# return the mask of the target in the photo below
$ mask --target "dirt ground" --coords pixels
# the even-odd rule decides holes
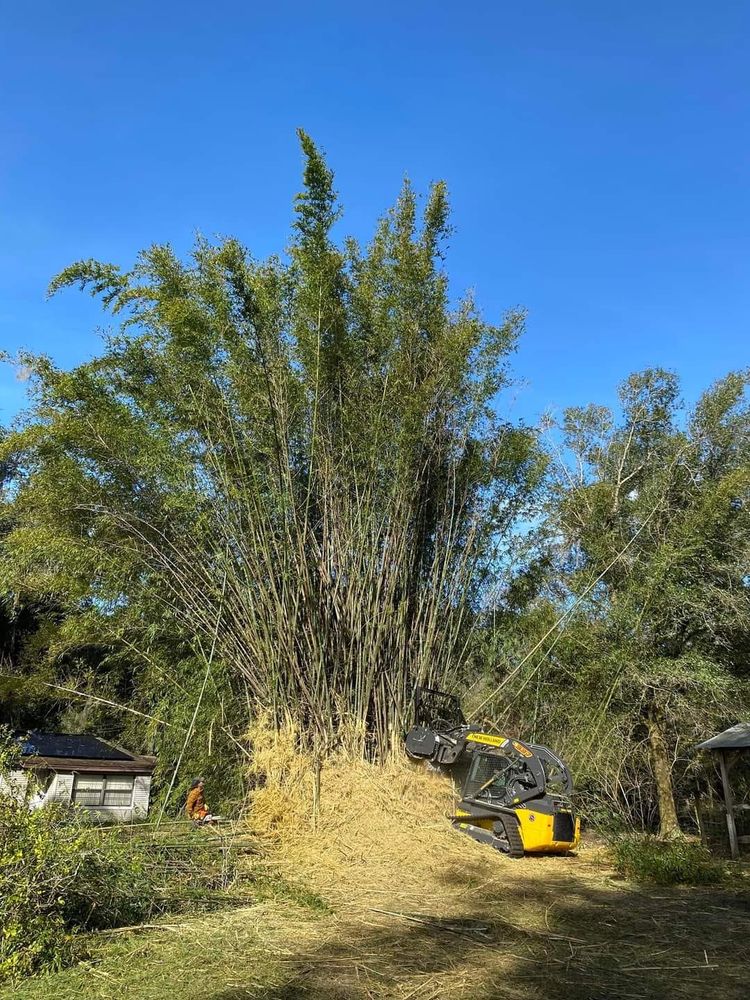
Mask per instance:
[[[330,910],[278,899],[242,909],[164,921],[162,926],[107,938],[87,964],[0,993],[3,1000],[96,998],[100,1000],[184,1000],[201,997],[205,1000],[384,1000],[493,1000],[535,997],[539,1000],[631,998],[747,998],[750,969],[750,896],[741,889],[640,889],[616,878],[603,847],[584,843],[576,857],[532,857],[514,862],[452,830],[444,818],[452,803],[443,779],[395,767],[388,773],[360,766],[323,772],[319,802],[310,816],[305,782],[292,783],[293,793],[270,789],[258,799],[255,822],[266,839],[268,854],[258,864],[275,867],[289,880],[320,895]]]

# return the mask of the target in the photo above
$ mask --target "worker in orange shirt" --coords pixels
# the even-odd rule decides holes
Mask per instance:
[[[211,816],[204,797],[204,778],[196,778],[191,785],[186,801],[185,810],[188,818],[197,824],[202,824],[206,822],[210,822]]]

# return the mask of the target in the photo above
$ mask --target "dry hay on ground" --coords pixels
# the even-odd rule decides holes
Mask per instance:
[[[528,867],[537,874],[542,868],[549,877],[565,876],[574,859],[564,857],[532,858],[514,862],[454,831],[448,819],[457,804],[451,780],[399,756],[380,766],[342,756],[326,759],[319,772],[319,796],[315,792],[315,768],[313,758],[297,751],[294,731],[274,735],[265,731],[260,754],[256,737],[256,767],[264,769],[264,784],[254,791],[249,819],[252,831],[266,841],[275,857],[290,876],[296,871],[320,893],[327,893],[349,905],[366,903],[371,896],[407,896],[413,892],[415,900],[448,899],[454,904],[467,894],[467,886],[516,878]],[[584,857],[598,853],[584,849]]]
[[[256,765],[265,783],[256,789],[250,820],[254,839],[262,837],[265,857],[245,856],[245,863],[259,868],[257,885],[280,869],[287,880],[317,891],[334,909],[328,914],[302,893],[283,893],[244,909],[166,918],[166,927],[108,937],[91,963],[0,994],[10,1000],[320,1000],[509,1000],[578,998],[582,1000],[697,1000],[711,993],[732,1000],[746,997],[750,908],[741,894],[724,890],[642,890],[614,880],[605,852],[585,847],[577,857],[510,860],[452,830],[445,817],[453,810],[452,790],[447,780],[395,760],[381,768],[342,757],[326,760],[320,776],[320,798],[316,803],[314,760],[297,752],[295,734],[265,735],[256,744]]]
[[[743,997],[750,925],[746,902],[737,894],[714,890],[640,890],[614,879],[605,849],[584,845],[575,857],[531,857],[515,862],[453,830],[447,819],[456,804],[449,780],[399,759],[380,766],[341,757],[324,761],[317,796],[314,760],[296,753],[294,734],[281,734],[263,749],[274,757],[274,776],[255,792],[250,822],[287,878],[310,886],[332,905],[337,917],[321,926],[314,948],[301,948],[297,959],[306,972],[283,997],[392,998],[406,999],[527,997],[531,989],[542,1000],[571,995],[588,998],[700,997],[708,987],[721,989],[726,998]]]
[[[296,871],[319,892],[330,892],[337,902],[352,904],[374,894],[390,893],[389,883],[396,881],[393,891],[403,894],[411,890],[423,896],[429,873],[439,855],[442,865],[450,858],[458,866],[466,859],[467,842],[453,831],[446,819],[455,806],[451,781],[400,758],[379,766],[341,756],[327,759],[319,770],[319,797],[315,792],[315,764],[312,758],[295,752],[294,732],[266,736],[258,765],[263,768],[272,761],[273,772],[264,771],[264,784],[254,792],[249,820],[254,833],[265,839],[288,874]]]

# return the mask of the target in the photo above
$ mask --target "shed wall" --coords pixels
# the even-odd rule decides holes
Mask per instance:
[[[137,819],[145,818],[148,812],[150,801],[151,775],[134,775],[134,781],[132,805],[119,807],[111,806],[89,807],[83,806],[79,807],[93,818],[105,820],[127,822]],[[45,803],[71,804],[74,782],[74,773],[56,772],[52,776],[45,798]],[[23,771],[13,771],[9,776],[9,782],[0,776],[0,791],[10,790],[15,797],[22,799],[26,792],[29,779],[28,773]]]
[[[7,778],[0,774],[0,793],[11,796],[20,800],[25,796],[28,785],[28,773],[18,770],[14,770],[9,773]]]

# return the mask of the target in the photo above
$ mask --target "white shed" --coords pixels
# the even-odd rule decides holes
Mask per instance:
[[[57,802],[77,805],[97,819],[127,821],[144,817],[148,813],[152,775],[156,762],[156,757],[132,754],[97,737],[86,735],[51,734],[33,732],[23,740],[21,770],[11,773],[10,780],[15,791],[25,794],[32,774],[40,791],[29,799],[36,806]]]

